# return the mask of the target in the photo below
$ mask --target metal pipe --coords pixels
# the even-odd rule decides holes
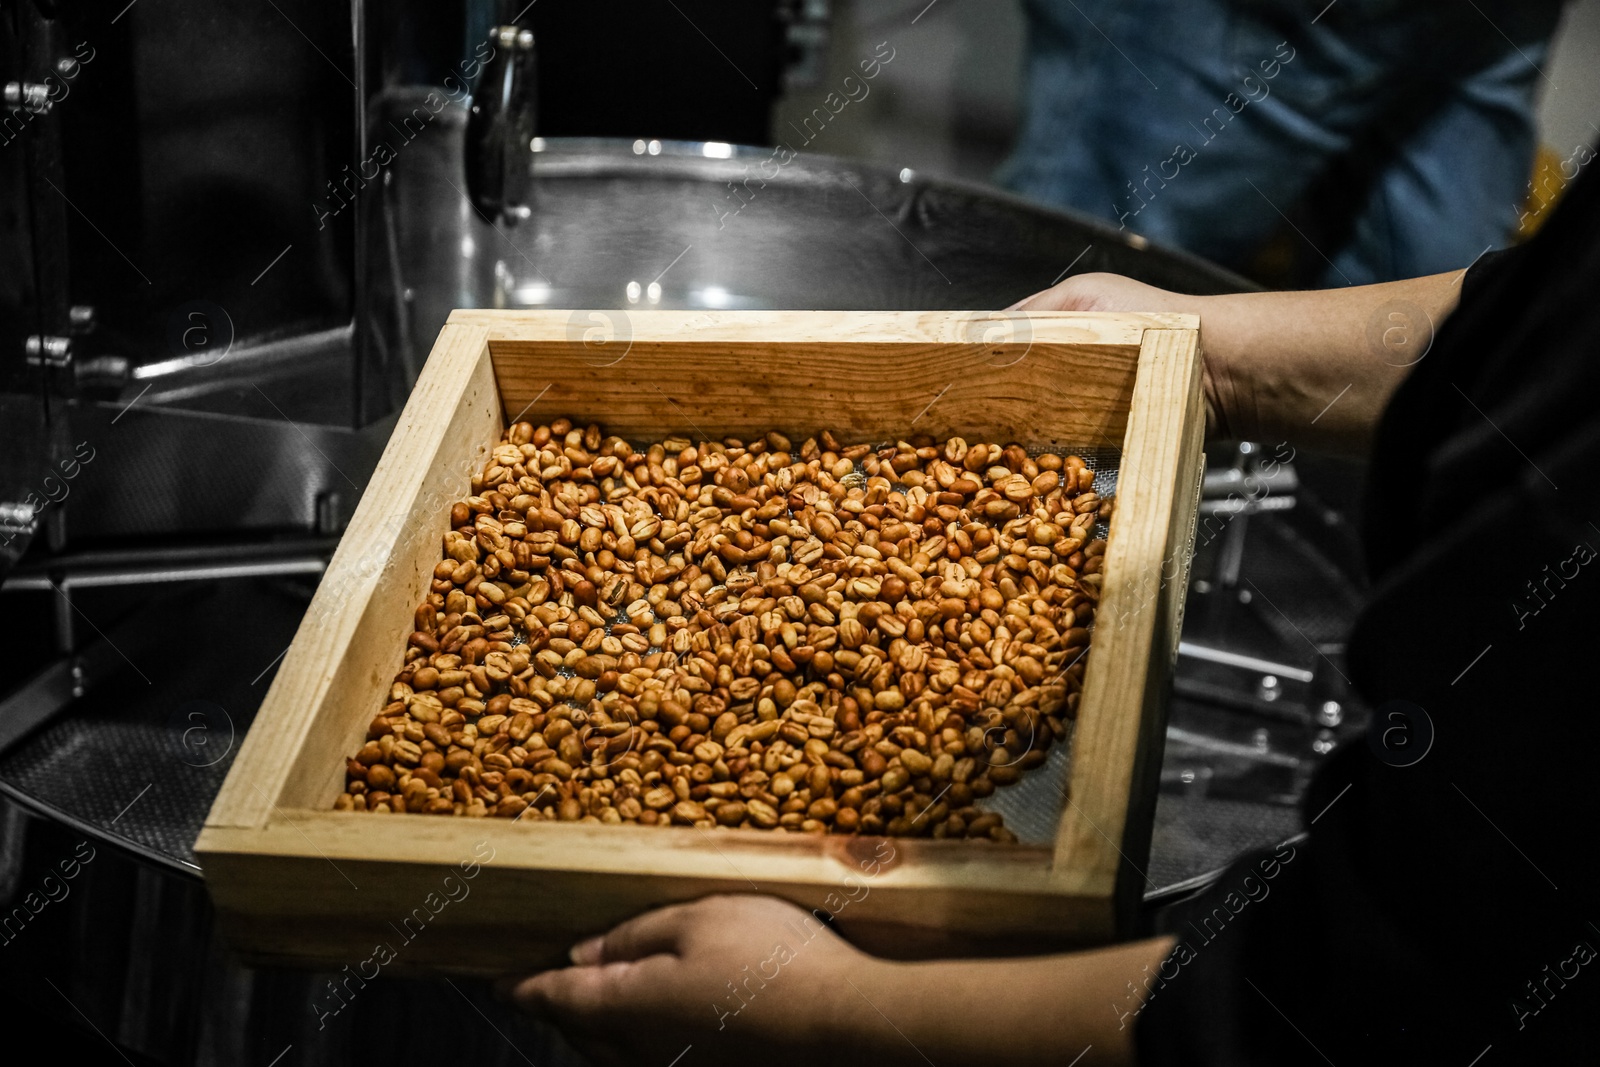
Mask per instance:
[[[0,592],[58,590],[67,593],[74,589],[270,576],[321,575],[338,541],[332,538],[281,545],[273,544],[214,545],[193,547],[95,551],[57,555],[16,570],[0,584]]]
[[[1304,683],[1310,683],[1314,676],[1312,671],[1294,667],[1248,655],[1210,647],[1186,641],[1180,641],[1178,649],[1179,655],[1203,661],[1250,670]]]
[[[318,557],[299,559],[230,564],[198,564],[187,566],[132,568],[67,575],[56,582],[43,573],[9,577],[0,587],[0,591],[40,591],[55,588],[67,591],[78,589],[251,577],[322,574],[328,562]]]

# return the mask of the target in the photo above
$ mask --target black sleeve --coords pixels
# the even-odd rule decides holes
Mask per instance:
[[[1465,272],[1459,304],[1466,306],[1478,305],[1484,298],[1485,293],[1492,290],[1496,280],[1504,279],[1529,253],[1527,245],[1485,252]]]
[[[1320,767],[1303,807],[1304,840],[1242,858],[1203,896],[1170,909],[1159,925],[1179,940],[1158,974],[1142,977],[1150,997],[1133,1020],[1140,1064],[1433,1063],[1594,1063],[1600,1036],[1600,852],[1593,840],[1600,818],[1593,764],[1600,737],[1600,187],[1582,180],[1534,243],[1481,260],[1467,276],[1461,304],[1380,425],[1366,525],[1376,587],[1349,644],[1347,672],[1385,725],[1398,709],[1404,736],[1428,745],[1400,751],[1378,740],[1345,746]]]

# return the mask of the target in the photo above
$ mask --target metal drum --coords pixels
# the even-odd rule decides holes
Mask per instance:
[[[256,480],[216,486],[227,500],[271,499],[293,512],[293,534],[199,553],[85,549],[13,571],[3,586],[11,619],[50,619],[67,597],[79,648],[0,702],[0,739],[32,727],[0,753],[0,959],[11,1009],[63,1021],[104,1054],[102,1037],[151,1062],[242,1064],[461,1059],[487,1063],[571,1062],[559,1038],[494,1002],[485,983],[383,978],[341,995],[332,975],[246,969],[230,961],[216,937],[191,844],[305,607],[334,539],[315,536],[320,491],[333,489],[349,506],[368,477],[392,421],[382,418],[333,439],[326,428],[185,414],[155,418],[84,472],[72,525],[92,528],[95,502],[126,501],[134,486],[152,511],[180,509],[209,483],[183,467],[185,456],[214,456],[216,433],[241,442],[232,476]],[[461,118],[452,108],[401,149],[359,206],[373,216],[361,283],[372,317],[353,333],[271,355],[277,387],[314,389],[328,346],[363,344],[362,372],[395,411],[452,307],[596,308],[573,321],[574,336],[625,337],[629,308],[1000,308],[1070,273],[1107,269],[1191,293],[1245,289],[1241,279],[1105,226],[982,189],[803,154],[780,163],[770,149],[662,142],[537,141],[533,213],[513,227],[487,224],[462,195]],[[1318,471],[1325,502],[1288,509],[1308,493],[1239,451],[1207,494],[1215,535],[1202,538],[1149,873],[1150,900],[1180,892],[1243,848],[1279,841],[1297,824],[1291,802],[1316,759],[1349,724],[1344,697],[1322,674],[1356,605],[1345,512],[1349,471]],[[154,399],[174,412],[200,411],[250,377],[249,361],[170,369]],[[123,397],[73,409],[73,429],[113,428]],[[48,659],[49,634],[20,642],[37,663]],[[1306,568],[1334,576],[1331,593],[1305,587]],[[408,115],[416,98],[400,93],[378,105]]]

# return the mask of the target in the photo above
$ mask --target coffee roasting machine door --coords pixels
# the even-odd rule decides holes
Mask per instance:
[[[3,76],[8,86],[40,87],[39,104],[8,109],[0,167],[24,171],[27,180],[7,184],[6,216],[32,244],[26,294],[5,290],[5,300],[26,299],[27,337],[15,342],[8,314],[2,365],[14,371],[24,350],[39,391],[52,398],[58,469],[63,449],[80,463],[64,488],[74,503],[45,513],[57,547],[115,538],[314,528],[317,493],[335,488],[337,447],[318,460],[286,419],[339,431],[361,421],[362,380],[354,353],[358,262],[355,217],[320,219],[309,207],[359,139],[349,9],[304,3],[284,5],[292,23],[270,6],[157,5],[120,12],[118,4],[42,5],[24,1],[1,6],[13,51]],[[328,62],[307,40],[342,54],[343,65]]]
[[[80,442],[97,458],[71,474],[74,507],[51,509],[58,546],[130,537],[332,535],[343,525],[384,434],[359,432],[395,414],[421,358],[404,320],[406,265],[394,259],[404,226],[384,200],[397,170],[452,138],[450,169],[430,192],[430,214],[457,228],[456,207],[503,230],[527,210],[534,132],[664,136],[760,142],[780,81],[791,2],[728,6],[700,0],[641,13],[618,0],[581,5],[410,2],[132,5],[112,1],[67,5],[5,0],[0,40],[6,98],[0,145],[6,262],[30,265],[0,279],[3,386],[8,397],[30,396],[28,415],[5,421],[39,450],[48,427],[60,437],[27,475],[20,454],[8,465],[0,525],[20,528],[0,552],[14,554],[29,538],[28,494],[50,501],[41,479]],[[681,62],[689,41],[704,47],[692,22],[715,18],[725,43],[769,57],[743,71]],[[448,296],[467,306],[486,298],[471,285]],[[44,419],[43,396],[67,406],[53,424]],[[534,38],[562,41],[535,64]],[[493,262],[489,241],[470,259]],[[637,33],[610,33],[625,20]]]

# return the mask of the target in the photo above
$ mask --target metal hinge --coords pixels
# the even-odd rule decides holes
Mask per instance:
[[[4,102],[11,111],[25,111],[35,114],[47,114],[53,106],[53,102],[49,97],[49,87],[43,83],[9,82],[4,85]]]
[[[70,338],[50,335],[30,335],[25,342],[25,351],[28,365],[35,366],[65,367],[70,364],[72,357],[72,342]]]

